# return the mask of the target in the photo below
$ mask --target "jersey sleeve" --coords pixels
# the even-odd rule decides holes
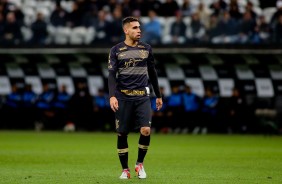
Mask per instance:
[[[155,66],[155,60],[152,50],[151,46],[148,46],[148,54],[147,67],[150,68],[154,68]]]
[[[156,96],[159,98],[161,98],[161,96],[159,88],[157,72],[155,68],[155,61],[152,51],[151,47],[149,46],[148,50],[149,52],[148,59],[147,63],[148,71],[149,78],[151,83]]]
[[[108,59],[108,69],[109,73],[108,80],[109,98],[113,96],[115,96],[116,82],[117,63],[117,60],[115,52],[115,47],[113,47],[110,51]]]

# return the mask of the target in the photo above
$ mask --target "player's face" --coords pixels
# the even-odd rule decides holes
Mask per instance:
[[[131,22],[126,25],[124,29],[125,34],[132,40],[136,41],[140,40],[141,36],[141,32],[140,25],[138,21],[133,21],[135,22]]]

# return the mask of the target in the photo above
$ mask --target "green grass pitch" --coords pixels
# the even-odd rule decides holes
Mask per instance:
[[[277,183],[282,183],[282,136],[244,135],[174,135],[152,134],[151,139],[151,144],[144,163],[148,178],[144,180],[138,179],[135,175],[133,167],[135,163],[137,155],[137,150],[138,134],[132,133],[129,136],[129,164],[131,167],[133,177],[129,180],[121,180],[118,178],[121,173],[121,169],[116,150],[116,134],[112,133],[77,132],[73,133],[55,132],[9,131],[0,131],[0,184],[108,184],[119,183],[174,184],[203,184],[207,183],[218,184],[243,183],[250,184]]]

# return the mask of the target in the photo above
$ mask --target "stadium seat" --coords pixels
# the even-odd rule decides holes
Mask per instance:
[[[171,87],[168,79],[164,77],[160,77],[158,78],[159,84],[159,86],[164,88],[164,95],[167,96],[171,95]]]
[[[0,95],[6,95],[11,93],[11,84],[9,78],[10,77],[4,76],[0,76],[0,87],[1,85],[0,91]]]
[[[102,77],[100,76],[88,76],[87,79],[88,84],[89,88],[89,91],[92,96],[96,96],[98,94],[98,90],[101,89],[103,89],[105,85]]]
[[[23,36],[23,40],[25,41],[29,41],[32,37],[33,34],[30,28],[28,27],[22,26],[21,28],[21,32]]]
[[[66,89],[69,94],[73,95],[75,92],[75,87],[71,77],[69,76],[60,76],[56,77],[57,86],[59,86],[57,87],[64,85],[68,88]]]
[[[37,65],[39,76],[42,78],[55,78],[56,76],[56,74],[54,70],[49,64],[45,63],[38,63]]]
[[[7,63],[6,65],[7,73],[9,76],[10,77],[14,77],[19,78],[24,77],[24,73],[22,69],[18,64],[14,63]]]
[[[82,67],[80,63],[73,62],[68,64],[70,71],[71,76],[74,77],[79,78],[88,76],[87,75],[87,74],[86,70]]]
[[[70,35],[71,33],[71,29],[68,27],[58,27],[54,29],[54,43],[59,45],[68,44],[69,42]]]
[[[262,15],[264,15],[266,20],[266,22],[270,22],[272,16],[277,10],[277,8],[275,7],[266,7],[268,8],[264,8],[262,11]]]
[[[36,15],[35,10],[33,7],[25,7],[22,9],[24,16],[24,23],[26,26],[30,26],[36,19]]]
[[[199,70],[202,78],[204,79],[202,80],[217,80],[218,78],[217,74],[215,70],[212,66],[208,65],[202,65],[204,66],[199,66]]]
[[[166,64],[165,67],[165,68],[167,75],[168,79],[175,80],[183,80],[185,77],[185,75],[183,71],[179,66],[180,65],[174,64],[168,63],[170,64]]]
[[[186,78],[185,81],[185,85],[189,85],[194,93],[201,97],[205,96],[204,95],[204,86],[203,82],[201,78]]]
[[[256,80],[255,78],[255,83],[257,91],[257,96],[262,98],[267,97],[267,98],[272,97],[274,97],[274,90],[271,79],[267,78],[257,78]]]
[[[230,78],[231,79],[219,79],[218,81],[219,89],[219,93],[220,97],[231,97],[232,93],[232,89],[234,88],[235,84],[234,80]]]
[[[72,28],[70,31],[70,38],[69,43],[73,45],[79,45],[84,44],[84,39],[86,35],[86,31],[87,32],[85,27],[74,27],[76,28]]]
[[[94,27],[90,27],[86,28],[86,33],[84,39],[84,44],[89,44],[94,40],[96,35],[96,31]]]
[[[27,84],[31,84],[32,86],[32,90],[37,94],[41,94],[43,90],[42,85],[41,79],[37,76],[26,76],[25,79],[25,83]]]

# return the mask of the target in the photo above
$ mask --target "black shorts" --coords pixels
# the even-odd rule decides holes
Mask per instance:
[[[120,100],[118,101],[119,107],[115,114],[115,118],[116,130],[119,133],[127,134],[132,130],[137,130],[141,128],[142,127],[151,127],[151,103],[149,98],[145,98],[143,99],[131,101]]]

